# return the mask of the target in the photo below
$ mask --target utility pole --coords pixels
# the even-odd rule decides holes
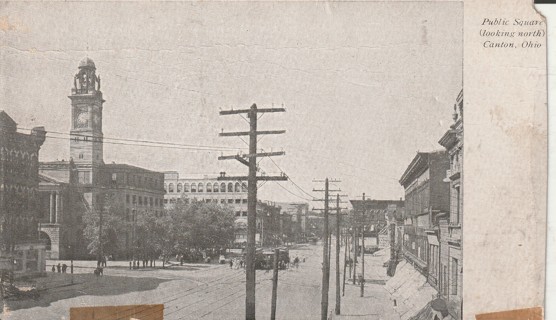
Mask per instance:
[[[348,258],[349,247],[348,234],[345,229],[344,232],[344,246],[345,244],[344,253],[344,261],[343,276],[342,295],[343,296],[345,295],[345,291],[346,275],[346,265],[348,260],[347,256]]]
[[[337,193],[336,206],[336,260],[335,258],[336,266],[336,296],[335,315],[339,315],[341,310],[340,281],[340,243],[341,239],[340,234],[340,197]],[[345,271],[345,266],[344,269]]]
[[[100,267],[101,265],[103,250],[102,235],[103,216],[103,212],[102,207],[100,211],[99,209],[99,247],[98,252],[97,267]]]
[[[356,283],[356,269],[358,252],[358,244],[357,233],[358,235],[357,228],[357,222],[355,218],[354,220],[353,231],[353,249],[354,253],[353,266],[353,285],[357,284]],[[354,219],[356,215],[355,211],[353,211],[354,215]]]
[[[364,298],[364,294],[365,272],[365,259],[364,261],[365,253],[365,222],[366,214],[365,216],[366,211],[365,198],[365,193],[363,193],[363,206],[364,210],[362,214],[362,224],[361,228],[362,232],[362,255],[361,264],[362,276],[360,281],[361,291],[360,296]]]
[[[248,209],[247,226],[246,267],[246,285],[245,314],[246,320],[252,320],[256,319],[255,312],[255,290],[256,286],[255,259],[256,212],[257,200],[257,181],[286,181],[288,177],[283,174],[280,176],[257,176],[257,157],[284,155],[284,152],[257,153],[257,138],[259,135],[272,134],[281,134],[286,132],[283,130],[257,131],[257,127],[258,113],[285,112],[285,108],[266,108],[258,109],[255,103],[248,109],[232,110],[220,111],[220,115],[247,114],[251,130],[242,132],[223,132],[219,135],[224,137],[237,136],[249,136],[249,155],[222,156],[217,159],[224,160],[235,159],[248,167],[248,176],[236,177],[228,177],[222,172],[218,180],[237,181],[248,181]]]
[[[313,209],[316,210],[323,210],[323,259],[322,266],[323,270],[322,279],[321,312],[321,319],[326,320],[328,316],[328,297],[329,293],[330,271],[331,242],[331,233],[329,229],[329,222],[328,218],[329,212],[329,193],[333,191],[342,191],[340,190],[329,190],[329,182],[340,182],[340,181],[327,179],[324,180],[325,184],[325,190],[312,190],[315,191],[324,191],[324,199],[314,199],[314,201],[324,201],[324,209]],[[340,209],[339,201],[336,209],[338,213]],[[340,195],[336,196],[339,200]],[[318,181],[314,180],[314,182],[322,182]]]
[[[325,181],[324,211],[323,234],[323,267],[322,284],[321,307],[321,320],[327,320],[328,304],[329,278],[328,250],[328,205],[329,181],[327,177]]]
[[[273,283],[272,290],[271,311],[271,320],[275,320],[276,318],[276,307],[277,297],[278,275],[278,267],[279,253],[279,249],[275,249],[274,256],[273,276],[272,283]]]

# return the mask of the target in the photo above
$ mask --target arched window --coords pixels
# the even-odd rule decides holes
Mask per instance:
[[[220,188],[220,192],[226,192],[226,185],[223,181],[223,183],[221,183]]]
[[[213,188],[213,192],[219,192],[219,185],[218,183],[214,183]]]
[[[204,192],[203,184],[201,183],[199,183],[198,186],[198,192]]]
[[[166,183],[164,183],[164,189],[167,193],[168,191],[168,187]]]
[[[189,192],[189,184],[188,183],[184,183],[184,192]]]
[[[191,192],[193,193],[197,192],[197,188],[195,183],[192,183],[191,186]]]
[[[180,193],[182,192],[182,183],[178,183],[177,186],[177,192]]]
[[[174,191],[174,184],[172,183],[170,183],[168,187],[168,191],[169,193],[173,193]]]
[[[241,190],[240,183],[238,182],[236,182],[235,187],[235,192],[241,192]]]
[[[206,192],[212,192],[212,183],[207,183],[206,188]]]
[[[242,192],[247,192],[248,190],[247,185],[244,181],[242,184]]]
[[[228,184],[228,192],[233,192],[233,183],[231,182],[229,183]]]

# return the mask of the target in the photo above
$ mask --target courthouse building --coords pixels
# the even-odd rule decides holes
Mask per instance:
[[[103,209],[105,200],[109,198],[122,210],[121,215],[127,222],[135,222],[138,213],[160,214],[163,209],[164,187],[164,177],[161,173],[125,164],[105,163],[103,151],[104,138],[102,125],[104,100],[100,87],[100,79],[96,74],[96,67],[92,59],[86,58],[79,63],[78,71],[73,80],[73,86],[69,97],[71,101],[70,161],[40,162],[41,235],[47,240],[50,249],[48,253],[52,259],[67,259],[73,257],[90,257],[82,237],[84,228],[82,216]],[[124,233],[118,235],[118,258],[129,258],[135,241],[132,224],[128,223],[129,227]]]
[[[17,123],[5,112],[0,109],[0,231],[0,268],[13,270],[17,274],[35,274],[45,272],[45,245],[38,237],[39,208],[38,193],[39,180],[38,173],[38,164],[39,151],[45,140],[46,133],[43,127],[34,127],[29,134],[17,132]]]

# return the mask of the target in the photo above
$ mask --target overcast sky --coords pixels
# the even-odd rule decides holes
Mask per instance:
[[[264,115],[259,122],[259,129],[286,129],[286,134],[261,138],[258,147],[268,150],[285,150],[286,156],[262,160],[260,166],[268,174],[280,172],[279,166],[304,191],[323,188],[311,180],[330,177],[342,180],[341,189],[352,198],[364,192],[372,199],[397,199],[403,196],[403,189],[397,182],[417,151],[440,150],[438,140],[449,127],[455,99],[462,87],[462,3],[415,2],[393,3],[380,2],[210,3],[119,3],[115,2],[19,3],[0,3],[4,17],[0,24],[0,76],[1,106],[23,129],[41,125],[48,131],[69,132],[71,110],[68,98],[79,61],[87,55],[95,61],[105,100],[103,126],[104,137],[174,142],[180,144],[231,147],[247,151],[241,139],[217,137],[220,131],[248,130],[248,124],[238,116],[218,116],[219,109],[247,108],[254,102],[260,107],[284,106],[288,112]],[[175,170],[183,174],[216,174],[222,169],[230,174],[246,174],[246,167],[235,161],[217,161],[220,152],[199,151],[105,144],[104,162],[126,163],[160,171]],[[300,201],[309,197],[289,182],[267,182],[259,191],[261,200]],[[40,151],[40,161],[69,159],[69,140],[49,138]]]

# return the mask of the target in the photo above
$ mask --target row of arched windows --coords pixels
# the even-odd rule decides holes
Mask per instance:
[[[211,192],[215,193],[222,192],[247,192],[247,183],[242,183],[236,182],[235,184],[231,182],[227,183],[227,184],[223,182],[219,184],[218,182],[212,183],[180,183],[182,182],[176,184],[172,183],[166,184],[165,182],[164,187],[166,192],[171,193],[177,192],[178,193],[196,193]]]

